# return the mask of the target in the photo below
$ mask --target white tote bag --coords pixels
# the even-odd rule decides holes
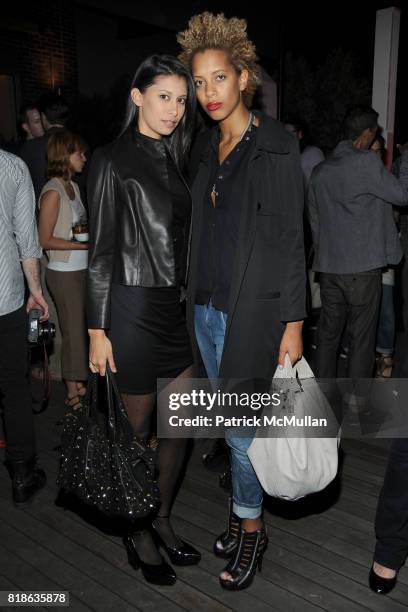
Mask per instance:
[[[271,426],[269,437],[260,437],[268,434],[259,429],[247,452],[259,480],[266,493],[274,497],[290,500],[295,500],[323,489],[335,478],[338,467],[338,445],[339,441],[337,423],[333,412],[325,396],[319,387],[311,369],[303,357],[293,368],[286,354],[284,368],[276,370],[272,384],[271,393],[279,392],[281,396],[290,399],[271,413],[281,417],[286,415],[293,422],[294,415],[296,425],[279,426],[279,433]],[[310,419],[326,419],[332,438],[314,437],[310,426],[302,423],[310,423]]]

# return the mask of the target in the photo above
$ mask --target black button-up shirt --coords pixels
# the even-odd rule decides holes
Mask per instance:
[[[255,126],[251,125],[242,138],[221,164],[219,164],[219,153],[220,131],[215,130],[211,140],[210,155],[210,181],[205,196],[200,236],[200,243],[198,269],[198,286],[196,294],[196,304],[206,304],[211,300],[214,307],[224,312],[228,312],[228,305],[232,272],[237,245],[241,208],[241,199],[247,174],[246,170],[254,147],[256,130]],[[214,189],[215,195],[215,207],[210,194]]]

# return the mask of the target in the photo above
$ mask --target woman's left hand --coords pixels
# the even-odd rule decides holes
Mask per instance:
[[[297,321],[293,322],[288,322],[282,337],[279,352],[279,357],[278,361],[280,366],[284,366],[285,359],[285,355],[289,353],[291,364],[293,365],[302,357],[303,349],[302,329],[303,325],[303,321]]]

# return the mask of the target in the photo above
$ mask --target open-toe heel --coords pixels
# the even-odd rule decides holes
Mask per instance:
[[[265,528],[264,526],[253,532],[248,532],[241,528],[238,544],[234,557],[230,560],[229,564],[225,567],[224,571],[231,575],[230,579],[220,577],[219,579],[222,587],[228,590],[242,590],[248,587],[252,583],[256,570],[261,571],[262,567],[262,559],[267,546],[268,540]]]
[[[237,549],[241,525],[241,520],[233,511],[233,503],[232,498],[230,498],[229,505],[229,511],[227,528],[215,541],[213,549],[215,555],[219,557],[227,559],[232,557],[236,550]]]

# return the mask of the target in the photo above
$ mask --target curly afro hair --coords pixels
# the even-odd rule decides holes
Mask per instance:
[[[209,12],[205,12],[193,16],[189,21],[187,30],[178,33],[177,40],[182,48],[179,58],[183,63],[191,68],[192,59],[196,52],[201,52],[207,49],[220,49],[228,52],[231,62],[239,73],[244,69],[248,71],[248,83],[243,95],[245,104],[250,107],[254,94],[260,82],[259,70],[256,53],[255,46],[247,37],[247,21],[235,17],[226,18],[223,13],[215,15]]]

